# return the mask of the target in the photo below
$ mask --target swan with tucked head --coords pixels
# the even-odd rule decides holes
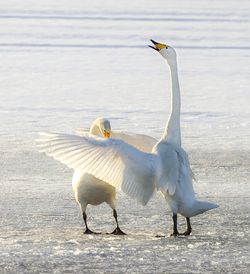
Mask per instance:
[[[86,211],[88,204],[95,205],[101,204],[105,202],[112,208],[114,217],[116,222],[116,229],[110,234],[122,235],[126,235],[120,228],[118,224],[117,214],[116,207],[116,188],[90,174],[80,170],[76,170],[73,175],[72,181],[72,185],[76,200],[80,206],[82,213],[83,218],[86,228],[84,233],[89,234],[96,233],[89,229],[87,222],[87,216]],[[89,133],[96,136],[107,138],[109,138],[111,133],[111,128],[110,121],[105,118],[98,118],[92,123],[90,128]]]
[[[86,228],[84,233],[89,234],[96,233],[89,229],[87,222],[87,216],[86,211],[89,204],[94,206],[99,205],[105,202],[112,208],[114,217],[116,222],[116,229],[110,234],[121,235],[126,235],[120,228],[118,224],[117,214],[116,207],[116,188],[102,180],[80,168],[76,168],[72,180],[72,185],[76,201],[80,206],[82,213],[83,218]],[[156,140],[149,136],[140,134],[126,133],[119,131],[111,130],[111,125],[109,120],[102,117],[100,117],[93,121],[90,128],[78,128],[76,131],[77,134],[83,137],[90,136],[94,136],[108,139],[109,138],[121,139],[125,140],[132,145],[143,151],[149,152],[155,144]]]
[[[86,135],[82,137],[71,135],[55,133],[40,133],[41,138],[39,142],[40,151],[44,152],[72,168],[90,173],[99,179],[104,181],[116,188],[121,189],[130,196],[136,199],[145,206],[156,190],[160,190],[163,194],[173,213],[173,236],[179,235],[177,227],[177,213],[186,217],[187,225],[187,229],[182,235],[189,235],[192,230],[189,218],[219,206],[217,204],[196,200],[192,182],[192,173],[186,152],[182,149],[181,144],[180,114],[181,102],[176,53],[172,47],[151,40],[154,46],[149,46],[159,53],[167,62],[170,69],[171,81],[171,111],[163,134],[161,138],[152,149],[151,153],[147,153],[124,141],[117,139],[110,138],[105,140]]]
[[[118,224],[117,214],[116,207],[116,189],[111,185],[103,181],[88,173],[84,172],[80,170],[76,170],[73,175],[72,182],[73,190],[75,194],[75,200],[79,203],[82,213],[84,222],[86,227],[85,234],[90,234],[94,232],[88,228],[87,221],[86,209],[88,204],[94,205],[98,205],[105,202],[112,208],[114,217],[116,222],[116,229],[110,234],[121,235],[126,235],[120,228]],[[131,144],[135,146],[139,146],[138,148],[144,151],[146,147],[149,152],[157,141],[153,138],[145,135],[137,134],[132,134],[111,130],[111,125],[109,120],[102,117],[100,117],[92,122],[90,129],[86,128],[80,128],[75,131],[81,136],[86,136],[87,133],[100,137],[105,138],[111,138],[125,139]]]

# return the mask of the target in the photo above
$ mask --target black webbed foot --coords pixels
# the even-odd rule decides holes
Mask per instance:
[[[118,227],[111,233],[109,234],[118,235],[126,235],[126,233],[125,233]]]
[[[127,234],[123,232],[119,227],[117,217],[117,213],[116,209],[113,209],[113,215],[115,219],[116,223],[117,226],[115,230],[111,233],[109,234],[118,235],[125,235]]]
[[[90,234],[88,235],[93,234],[101,234],[97,232],[94,232],[88,228],[84,231],[84,234]]]

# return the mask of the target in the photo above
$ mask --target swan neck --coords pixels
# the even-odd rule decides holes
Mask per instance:
[[[181,140],[180,119],[180,114],[181,104],[180,89],[178,77],[178,74],[177,61],[170,64],[171,84],[171,105],[170,114],[163,138],[172,143],[174,143],[178,145],[181,145]]]

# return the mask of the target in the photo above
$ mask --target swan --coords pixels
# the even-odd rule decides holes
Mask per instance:
[[[76,170],[73,175],[72,182],[73,189],[75,196],[76,200],[80,206],[82,214],[86,229],[84,233],[87,234],[91,234],[96,233],[89,229],[87,222],[87,217],[86,210],[88,204],[94,205],[98,205],[105,202],[112,208],[113,212],[113,217],[115,218],[116,226],[115,230],[110,234],[121,235],[126,235],[120,228],[118,224],[117,213],[115,206],[116,196],[116,189],[112,186],[99,179],[88,173],[83,172]],[[111,130],[111,125],[109,120],[102,117],[100,117],[93,121],[90,128],[78,128],[75,132],[81,136],[89,132],[90,134],[106,138],[116,138],[125,140],[129,143],[144,151],[150,151],[157,141],[152,137],[146,135],[140,134],[125,133],[117,131]]]
[[[121,235],[126,235],[120,228],[118,224],[117,213],[115,203],[116,205],[116,189],[111,185],[107,183],[84,171],[79,170],[75,170],[72,179],[72,186],[75,198],[80,207],[85,225],[85,229],[84,234],[97,234],[89,229],[87,222],[87,216],[86,211],[88,204],[94,205],[98,205],[106,202],[110,206],[113,211],[113,217],[115,218],[116,226],[115,230],[110,234]],[[111,125],[109,120],[102,117],[100,117],[93,121],[90,128],[78,128],[75,132],[81,136],[87,133],[97,136],[107,138],[116,138],[125,140],[129,143],[144,151],[151,151],[156,142],[154,138],[146,135],[140,134],[127,133],[111,130]]]
[[[100,138],[87,133],[81,136],[51,132],[41,132],[38,141],[39,150],[67,165],[68,167],[88,173],[118,189],[120,189],[133,198],[137,199],[141,204],[146,205],[152,196],[157,190],[161,191],[170,207],[172,212],[173,226],[173,231],[172,236],[176,236],[180,235],[177,226],[177,214],[180,214],[186,218],[187,224],[187,229],[182,235],[190,235],[192,230],[190,218],[209,210],[219,206],[213,203],[196,200],[192,182],[192,173],[187,154],[181,146],[180,111],[181,102],[177,66],[177,59],[175,50],[171,46],[159,43],[151,40],[153,44],[152,48],[158,52],[167,62],[170,69],[172,85],[171,92],[171,112],[166,125],[165,130],[160,140],[156,143],[151,152],[145,152],[126,142],[120,139],[115,139],[111,138],[107,139]]]
[[[171,235],[175,236],[180,235],[177,228],[177,213],[179,213],[185,217],[186,217],[187,227],[186,231],[180,234],[186,236],[191,234],[192,230],[190,218],[204,212],[218,207],[218,205],[213,203],[202,201],[198,201],[195,196],[192,181],[194,179],[194,175],[190,167],[188,156],[184,149],[181,146],[181,135],[180,120],[181,100],[178,76],[177,57],[175,50],[171,46],[159,43],[151,40],[154,46],[148,46],[160,53],[161,56],[166,60],[170,70],[172,87],[171,98],[171,110],[165,130],[160,142],[154,147],[155,153],[161,156],[162,163],[162,167],[167,167],[162,172],[160,180],[158,182],[158,188],[160,189],[171,209],[173,214],[172,218],[173,220],[173,232]],[[168,182],[166,184],[166,178]]]
[[[87,221],[87,216],[86,211],[88,204],[94,205],[98,205],[106,202],[110,206],[113,211],[113,217],[115,218],[116,226],[115,230],[110,234],[121,235],[126,235],[120,228],[118,224],[117,213],[115,205],[116,199],[116,190],[112,185],[108,184],[92,175],[83,171],[79,170],[75,170],[72,179],[72,187],[74,192],[75,198],[81,209],[82,214],[85,225],[85,230],[84,234],[97,234],[88,228]],[[103,118],[97,118],[91,125],[90,129],[88,129],[88,132],[93,135],[99,135],[105,138],[109,138],[111,134],[111,129],[110,120]]]

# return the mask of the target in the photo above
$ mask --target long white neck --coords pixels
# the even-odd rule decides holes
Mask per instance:
[[[163,133],[162,139],[175,144],[181,146],[181,138],[180,119],[181,99],[180,94],[180,90],[178,77],[177,60],[170,65],[171,79],[171,111],[164,134]]]

